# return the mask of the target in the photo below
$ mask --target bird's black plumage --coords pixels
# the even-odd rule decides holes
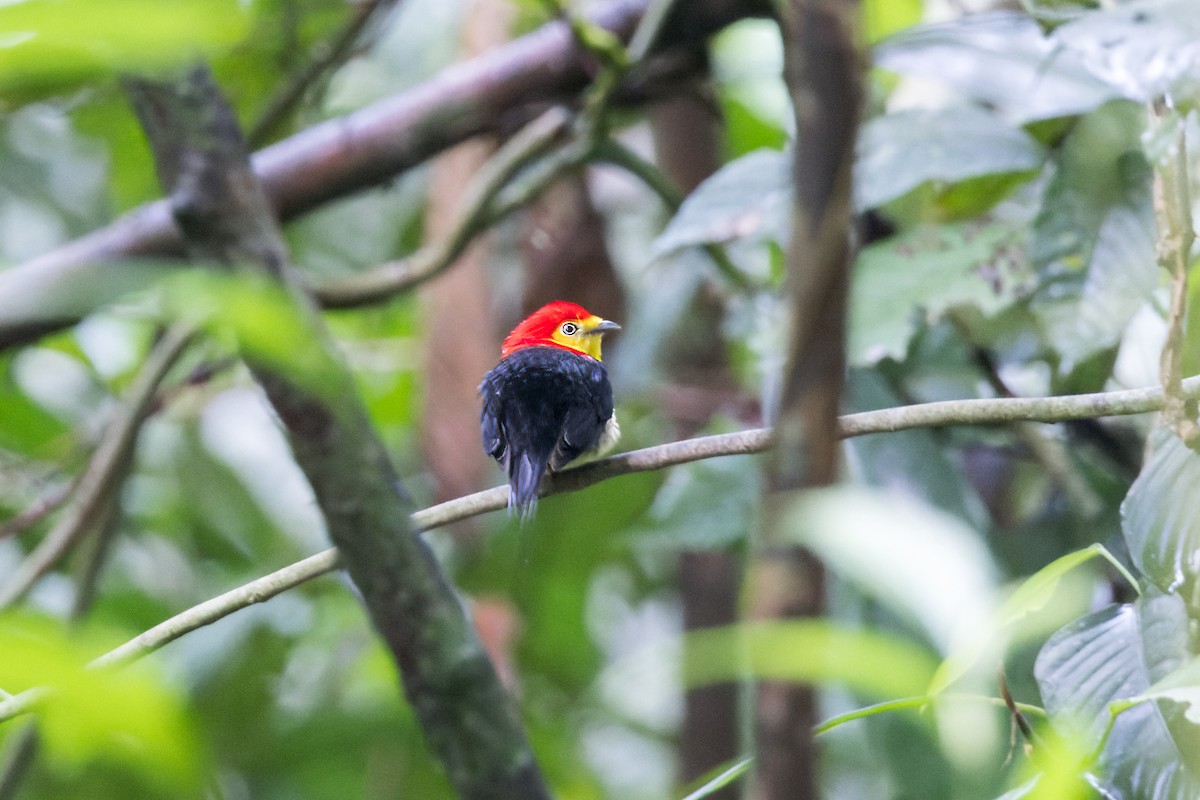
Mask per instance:
[[[540,482],[547,468],[557,470],[597,446],[613,414],[612,389],[603,363],[588,356],[551,346],[532,346],[518,349],[502,359],[484,378],[479,388],[482,397],[481,430],[484,449],[502,465],[507,473],[510,487],[509,505],[526,511],[535,503]]]

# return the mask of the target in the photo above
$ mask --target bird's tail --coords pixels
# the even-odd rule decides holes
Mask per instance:
[[[526,452],[522,452],[509,463],[509,482],[510,490],[508,502],[509,508],[523,519],[528,519],[535,509],[538,497],[538,490],[546,468],[544,459],[536,459]]]

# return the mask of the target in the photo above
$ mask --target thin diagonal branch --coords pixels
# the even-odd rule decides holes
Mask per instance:
[[[314,290],[315,297],[326,307],[345,308],[373,302],[396,295],[438,275],[458,259],[478,234],[518,206],[510,197],[501,202],[497,198],[520,171],[544,154],[568,132],[572,114],[562,108],[555,107],[544,113],[525,127],[495,154],[475,177],[467,191],[462,210],[452,232],[442,240],[426,246],[406,258],[382,265],[362,274]],[[547,187],[561,170],[573,165],[561,158],[551,158],[558,167],[550,176],[539,172],[538,184],[531,191],[539,191]]]
[[[81,477],[71,506],[65,515],[21,564],[10,579],[0,590],[0,609],[6,608],[21,599],[37,581],[63,557],[96,522],[100,512],[119,487],[129,464],[142,422],[150,410],[157,387],[190,341],[193,332],[190,326],[180,324],[170,327],[154,348],[130,389],[127,401],[108,430]]]
[[[266,140],[285,119],[291,114],[309,89],[325,75],[340,66],[352,55],[361,35],[371,21],[391,9],[397,0],[361,0],[354,9],[351,18],[333,38],[316,49],[318,54],[313,58],[287,82],[281,90],[269,100],[265,109],[251,127],[246,136],[250,145],[256,147]]]
[[[32,503],[28,508],[0,524],[0,539],[6,538],[17,535],[35,525],[58,508],[69,499],[77,483],[78,477],[66,483],[55,486],[47,490]]]
[[[846,438],[913,429],[968,425],[1006,425],[1016,421],[1055,423],[1162,411],[1164,394],[1161,386],[1128,390],[1047,398],[967,399],[912,405],[846,415],[839,419],[839,437]],[[117,667],[143,657],[182,636],[248,606],[260,603],[340,567],[337,550],[330,548],[201,603],[157,625],[91,662],[93,668]],[[542,488],[542,496],[578,491],[608,479],[641,472],[653,471],[711,458],[765,452],[771,445],[771,433],[767,428],[693,438],[619,454],[554,475]],[[508,487],[499,486],[414,512],[411,521],[414,531],[427,531],[506,507]],[[44,689],[34,689],[0,700],[0,723],[31,710],[45,695]],[[1182,381],[1183,396],[1190,400],[1200,399],[1200,374]]]

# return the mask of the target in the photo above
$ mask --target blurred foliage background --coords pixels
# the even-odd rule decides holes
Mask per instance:
[[[625,478],[543,501],[529,526],[495,513],[428,534],[519,705],[557,798],[670,798],[751,752],[736,690],[752,673],[821,682],[823,783],[828,797],[947,798],[1089,797],[1200,798],[1200,751],[1191,718],[1198,537],[1194,453],[1145,416],[1051,425],[1015,423],[874,435],[846,442],[843,486],[796,508],[796,535],[831,567],[828,621],[817,627],[681,638],[684,630],[734,622],[740,573],[761,496],[756,457],[738,455]],[[854,190],[862,221],[850,316],[847,412],[970,397],[1040,396],[1156,385],[1167,327],[1168,275],[1156,263],[1155,171],[1192,166],[1200,29],[1189,2],[1088,3],[864,0],[864,36],[873,62]],[[395,671],[342,577],[324,577],[188,635],[139,665],[110,673],[80,671],[86,661],[171,615],[325,547],[321,516],[260,393],[221,340],[194,344],[160,390],[119,493],[97,513],[84,540],[0,620],[0,691],[66,686],[37,718],[42,746],[27,775],[3,798],[440,798],[451,794],[398,691]],[[769,424],[784,347],[779,289],[790,204],[791,121],[776,23],[746,18],[707,44],[708,75],[671,96],[612,114],[614,136],[658,165],[688,198],[675,215],[640,181],[613,166],[591,166],[497,226],[449,273],[412,294],[326,316],[409,490],[423,506],[501,481],[478,447],[475,387],[514,321],[555,294],[624,324],[606,352],[627,448]],[[543,4],[513,1],[147,0],[29,0],[0,6],[0,274],[159,196],[149,153],[115,76],[122,71],[156,71],[204,54],[260,146],[419,84],[457,60],[532,30],[548,20]],[[68,329],[0,355],[0,587],[11,581],[56,517],[20,522],[30,510],[55,508],[69,493],[149,352],[161,317],[152,292],[130,292]],[[466,182],[492,144],[474,142],[372,189],[329,203],[286,226],[295,263],[314,284],[356,274],[444,234]],[[1030,759],[998,694],[997,664],[1040,735]],[[6,764],[20,759],[27,720],[0,722]],[[698,245],[722,244],[737,273],[719,271]],[[268,114],[291,83],[324,58],[291,102]],[[1142,698],[1106,730],[1110,703]],[[1185,375],[1200,371],[1191,335],[1182,351]]]

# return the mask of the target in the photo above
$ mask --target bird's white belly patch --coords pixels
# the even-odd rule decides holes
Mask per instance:
[[[612,450],[620,439],[621,431],[615,412],[607,422],[604,430],[595,446],[591,449],[583,453],[560,469],[570,468],[584,464],[602,457]]]

